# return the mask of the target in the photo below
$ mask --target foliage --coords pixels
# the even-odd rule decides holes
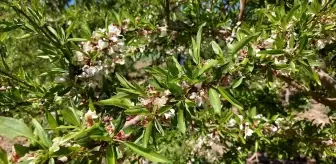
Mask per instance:
[[[300,156],[330,163],[336,160],[336,127],[332,116],[336,108],[335,51],[336,3],[332,0],[296,1],[283,1],[275,3],[268,1],[250,1],[246,4],[245,19],[238,21],[239,1],[198,1],[158,0],[145,1],[133,0],[107,1],[76,1],[75,5],[69,6],[67,1],[0,1],[1,8],[9,12],[0,23],[1,84],[0,97],[0,135],[12,138],[22,136],[29,139],[29,146],[16,145],[9,158],[1,148],[0,157],[1,162],[62,163],[142,163],[146,161],[161,163],[195,163],[248,162],[256,157],[262,162],[265,157],[256,154],[267,153],[267,160],[296,160]],[[309,109],[316,103],[323,104],[328,112],[329,124],[315,124],[309,120],[297,120],[298,112]],[[21,65],[26,60],[27,65]]]

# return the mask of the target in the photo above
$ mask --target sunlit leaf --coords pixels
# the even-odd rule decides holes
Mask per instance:
[[[139,146],[131,142],[124,142],[122,143],[136,153],[140,155],[153,162],[159,162],[166,163],[170,163],[170,160],[169,160],[161,155],[150,149]]]

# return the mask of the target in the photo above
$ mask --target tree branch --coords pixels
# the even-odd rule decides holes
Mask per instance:
[[[240,9],[238,19],[240,21],[242,21],[244,16],[244,12],[246,5],[246,0],[240,0]]]
[[[127,128],[128,127],[136,124],[145,118],[145,116],[141,115],[139,115],[137,116],[132,119],[128,121],[127,120],[123,128]]]

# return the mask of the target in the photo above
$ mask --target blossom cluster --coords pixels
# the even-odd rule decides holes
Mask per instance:
[[[78,78],[85,82],[91,87],[97,87],[102,79],[103,76],[105,76],[114,71],[116,65],[125,65],[125,45],[123,36],[121,33],[121,29],[113,24],[110,24],[107,29],[103,28],[100,28],[92,33],[92,37],[89,41],[81,42],[80,46],[80,50],[75,51],[73,60],[75,65],[80,66],[79,74],[76,75]],[[67,78],[63,77],[57,77],[55,82],[65,82]]]

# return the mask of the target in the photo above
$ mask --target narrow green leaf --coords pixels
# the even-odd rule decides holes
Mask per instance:
[[[260,34],[258,33],[256,34],[254,34],[246,37],[236,43],[235,44],[231,49],[231,53],[234,54],[235,54],[246,45],[254,38]]]
[[[84,42],[88,40],[84,38],[70,38],[66,40],[68,41],[66,42]]]
[[[49,111],[46,111],[46,118],[48,122],[50,128],[55,129],[58,127],[58,124],[56,120],[51,114]]]
[[[202,75],[202,74],[211,68],[212,68],[218,64],[218,60],[210,59],[212,60],[208,60],[199,71],[198,74],[198,76]]]
[[[30,128],[23,122],[20,120],[15,119],[6,117],[0,116],[0,135],[10,138],[14,138],[20,136],[26,137],[32,140],[36,140],[34,138],[34,135]]]
[[[117,164],[117,156],[116,147],[114,145],[110,145],[107,147],[106,154],[106,163],[109,164]]]
[[[230,102],[230,103],[236,107],[241,110],[243,109],[242,105],[235,99],[231,96],[229,92],[226,91],[226,90],[219,87],[218,86],[218,90],[224,98]]]
[[[321,86],[321,82],[319,77],[317,73],[313,70],[313,78],[317,83],[317,84]]]
[[[192,40],[192,46],[193,50],[192,53],[189,54],[192,54],[193,60],[198,66],[200,63],[200,57],[198,55],[198,50],[196,42],[193,37]]]
[[[184,135],[186,131],[186,126],[185,121],[183,108],[180,106],[180,108],[178,110],[178,128]]]
[[[32,123],[34,126],[37,133],[37,135],[41,143],[46,148],[48,148],[52,146],[52,143],[47,133],[36,119],[32,119]]]
[[[212,88],[210,88],[209,91],[209,97],[210,103],[214,110],[216,114],[220,114],[221,113],[221,109],[222,105],[221,103],[220,96],[216,90]]]
[[[174,55],[172,58],[174,62],[176,67],[180,73],[184,70],[183,69],[182,67],[175,57]]]
[[[58,34],[54,28],[50,26],[47,26],[48,30],[57,38],[59,39],[59,35]]]
[[[141,95],[145,96],[146,94],[145,90],[142,88],[141,89],[141,85],[140,87],[137,83],[135,83],[132,85],[136,88],[134,89],[139,92],[140,94],[141,92]]]
[[[63,116],[64,120],[69,123],[76,126],[80,126],[81,125],[79,117],[77,115],[74,110],[73,110],[69,108],[68,109],[64,109],[60,111]]]
[[[271,50],[267,50],[259,51],[258,54],[267,54],[274,55],[285,54],[285,51],[281,50],[273,49]]]
[[[116,72],[116,76],[119,81],[123,87],[124,86],[126,88],[134,89],[135,88],[131,83],[126,80],[126,78],[125,78],[121,75],[117,73]]]
[[[127,101],[127,100],[119,98],[113,98],[112,96],[112,98],[104,100],[101,100],[95,103],[99,105],[104,105],[108,106],[110,105],[119,107],[124,109],[128,109],[130,106],[130,105]]]
[[[201,45],[202,31],[203,26],[205,26],[205,23],[201,25],[198,30],[196,38],[197,51],[196,55],[197,54],[196,58],[197,57],[198,64],[200,64],[201,58],[200,53]]]
[[[91,98],[89,98],[89,109],[92,111],[96,111],[96,110],[93,103]]]
[[[180,86],[179,86],[175,83],[169,83],[167,84],[169,89],[173,94],[177,94],[181,95],[182,94],[182,90]]]
[[[172,109],[172,106],[164,106],[160,108],[158,113],[160,114],[158,115],[161,115],[167,112],[171,109]]]
[[[151,113],[148,111],[148,109],[141,107],[133,107],[131,108],[130,108],[124,111],[126,113],[124,114],[131,115],[138,115],[142,114],[143,115]]]
[[[299,47],[299,51],[300,53],[305,49],[308,42],[308,38],[307,35],[305,35],[301,37]]]
[[[236,80],[232,83],[232,87],[233,89],[236,88],[241,85],[242,81],[243,81],[244,77],[242,77]]]
[[[118,134],[119,131],[123,128],[126,121],[126,117],[124,112],[122,112],[118,119],[116,126],[115,125],[114,135]]]
[[[223,52],[219,45],[214,41],[211,42],[212,48],[216,54],[220,56],[222,59],[223,55]]]
[[[151,135],[152,133],[153,124],[153,120],[151,120],[146,126],[146,127],[144,134],[143,141],[143,145],[146,149]]]
[[[132,150],[136,153],[144,157],[153,162],[159,162],[166,163],[170,163],[170,160],[169,160],[158,153],[151,150],[152,149],[144,148],[135,144],[131,142],[123,142],[123,144]]]
[[[156,119],[155,120],[154,124],[158,132],[163,136],[165,135],[165,133],[162,127],[160,122]]]

